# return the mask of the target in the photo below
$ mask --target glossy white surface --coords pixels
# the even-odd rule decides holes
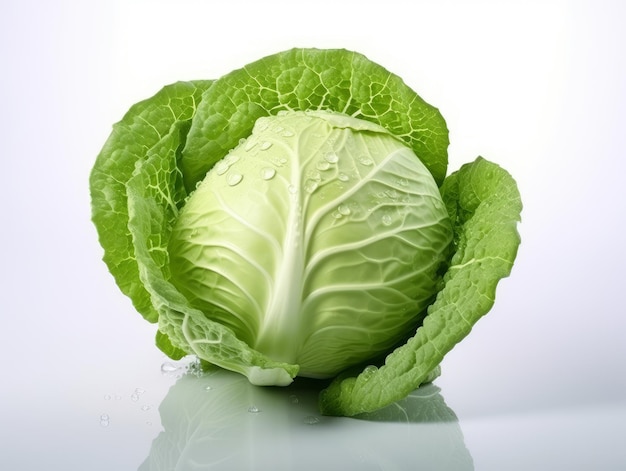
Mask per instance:
[[[626,11],[618,1],[464,2],[385,2],[374,9],[361,1],[245,2],[162,1],[52,2],[28,0],[4,2],[0,8],[0,85],[2,158],[0,256],[3,384],[0,390],[0,469],[126,470],[168,469],[167,462],[219,462],[213,469],[449,469],[453,456],[458,469],[497,470],[626,469],[626,352],[623,295],[625,188],[626,63],[622,51],[626,36],[621,27]],[[87,178],[95,157],[111,128],[129,106],[175,80],[216,77],[264,55],[296,46],[341,47],[358,50],[401,76],[427,100],[440,108],[450,127],[450,170],[481,154],[507,168],[518,181],[525,206],[521,231],[523,242],[512,276],[501,283],[495,308],[443,362],[443,373],[425,397],[404,406],[413,420],[364,420],[318,417],[312,390],[255,390],[231,375],[176,378],[177,372],[160,372],[165,360],[153,345],[154,327],[146,324],[119,292],[103,263],[90,216]]]

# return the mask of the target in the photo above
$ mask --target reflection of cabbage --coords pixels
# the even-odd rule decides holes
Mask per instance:
[[[244,374],[255,385],[288,385],[295,376],[338,377],[321,395],[320,406],[325,414],[352,415],[375,410],[402,398],[432,377],[443,357],[492,306],[498,281],[509,274],[519,242],[516,226],[522,206],[515,182],[503,169],[481,158],[446,177],[448,134],[443,117],[396,76],[358,54],[343,50],[296,49],[267,57],[214,81],[178,82],[131,108],[107,141],[91,173],[93,216],[105,254],[104,258],[118,284],[148,321],[158,323],[157,345],[174,360],[190,353],[209,363]],[[347,373],[373,362],[356,378]]]
[[[221,469],[228,470],[264,469],[281,470],[360,469],[412,469],[417,465],[421,469],[473,470],[472,459],[463,441],[463,436],[455,415],[445,404],[436,385],[426,385],[398,403],[362,417],[368,420],[359,421],[318,416],[314,389],[297,382],[288,388],[274,389],[252,387],[243,377],[224,370],[217,370],[200,378],[184,376],[171,389],[159,408],[164,430],[154,440],[148,457],[138,471]]]

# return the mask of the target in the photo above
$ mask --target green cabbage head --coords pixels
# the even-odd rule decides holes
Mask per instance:
[[[331,377],[351,366],[388,351],[417,325],[438,289],[439,270],[453,235],[448,216],[434,178],[409,147],[377,124],[328,111],[292,111],[257,119],[251,135],[211,169],[183,207],[173,229],[168,248],[173,283],[192,305],[212,320],[230,328],[238,338],[271,359],[300,366],[298,375],[320,378]],[[263,375],[260,371],[249,379],[264,384],[291,382],[288,376]]]
[[[359,54],[343,50],[295,49],[264,58],[214,81],[181,82],[167,86],[153,97],[135,105],[113,129],[91,173],[92,215],[105,251],[104,259],[120,288],[148,321],[158,323],[157,345],[174,360],[190,354],[206,362],[244,374],[253,384],[287,386],[297,376],[337,379],[321,394],[320,404],[323,414],[350,415],[376,410],[407,395],[422,383],[432,380],[445,353],[468,334],[474,323],[492,307],[497,280],[509,274],[520,241],[515,227],[522,207],[515,183],[501,167],[479,158],[446,178],[448,133],[439,111],[425,102],[398,77]]]

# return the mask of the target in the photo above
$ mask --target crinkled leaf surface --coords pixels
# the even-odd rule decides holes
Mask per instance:
[[[92,206],[92,218],[98,232],[100,242],[104,250],[104,260],[122,292],[130,297],[136,309],[150,322],[157,322],[158,315],[139,277],[139,270],[132,241],[132,235],[128,228],[128,213],[126,185],[138,165],[147,158],[149,152],[156,146],[162,147],[172,143],[171,138],[172,126],[181,122],[188,122],[194,115],[202,92],[208,88],[212,81],[195,81],[193,82],[179,82],[165,87],[154,96],[131,107],[122,120],[114,125],[111,135],[106,142],[97,159],[90,176],[90,187]],[[175,205],[181,202],[183,187],[178,188],[163,188],[163,191],[171,192],[170,196],[179,200],[171,202]]]
[[[183,155],[183,168],[187,187],[191,189],[217,161],[238,144],[239,139],[249,136],[257,119],[263,116],[274,115],[283,110],[305,111],[310,110],[328,110],[343,113],[379,124],[406,142],[429,170],[438,184],[443,181],[447,168],[448,131],[445,122],[438,110],[423,100],[397,76],[358,53],[344,50],[293,49],[261,59],[217,80],[205,93],[191,128]]]

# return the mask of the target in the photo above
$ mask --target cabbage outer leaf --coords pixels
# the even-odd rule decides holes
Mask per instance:
[[[516,256],[520,240],[517,228],[522,206],[516,183],[508,173],[497,165],[479,157],[475,162],[465,165],[446,179],[441,189],[443,199],[455,226],[455,252],[444,278],[445,285],[430,308],[423,324],[409,341],[390,354],[381,368],[368,367],[357,377],[338,377],[320,396],[320,408],[323,414],[349,416],[376,410],[403,398],[420,385],[433,379],[431,374],[438,366],[446,353],[467,335],[478,320],[491,309],[495,299],[495,290],[500,279],[509,275]]]
[[[128,205],[126,193],[126,184],[139,164],[148,158],[148,153],[156,146],[162,147],[172,145],[172,132],[178,133],[179,129],[172,130],[174,123],[189,122],[194,115],[202,93],[211,85],[213,81],[195,81],[191,82],[179,82],[165,87],[152,97],[133,105],[120,122],[115,124],[110,135],[98,156],[90,176],[90,189],[92,205],[92,219],[98,232],[99,240],[104,250],[104,260],[122,292],[131,299],[136,309],[150,322],[157,322],[158,315],[140,278],[138,264],[134,251],[132,236],[128,228]],[[175,188],[163,188],[171,193],[176,206],[187,195],[182,184]],[[158,264],[164,266],[165,260]]]
[[[187,188],[191,191],[213,165],[239,144],[239,140],[250,135],[254,124],[260,117],[277,114],[282,110],[302,111],[325,110],[342,113],[380,125],[405,142],[415,153],[429,170],[439,186],[447,173],[448,132],[444,119],[437,109],[423,100],[397,76],[358,53],[345,50],[292,49],[259,60],[220,78],[204,93],[186,142],[181,163]]]

